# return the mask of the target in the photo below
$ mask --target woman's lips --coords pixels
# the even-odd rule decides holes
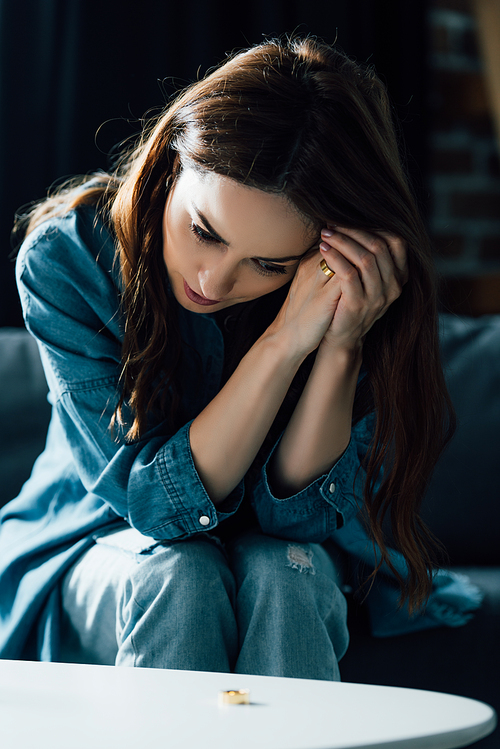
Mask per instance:
[[[187,297],[193,302],[200,305],[205,306],[211,306],[219,303],[220,300],[210,300],[205,297],[201,296],[191,289],[183,278],[184,285],[184,289]]]

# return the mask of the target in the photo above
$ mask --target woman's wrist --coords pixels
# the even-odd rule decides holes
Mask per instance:
[[[319,347],[316,357],[318,363],[324,360],[334,363],[337,369],[343,368],[348,372],[361,367],[363,356],[363,341],[359,339],[353,342],[345,343],[337,343],[331,342],[324,338]]]
[[[290,330],[273,322],[267,329],[258,340],[255,345],[271,350],[278,359],[282,362],[284,366],[288,366],[295,373],[310,352],[303,347],[297,339],[297,335],[291,330]]]

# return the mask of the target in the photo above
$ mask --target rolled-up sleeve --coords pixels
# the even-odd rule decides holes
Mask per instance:
[[[238,509],[243,496],[243,482],[232,491],[223,504],[216,508],[207,493],[195,467],[190,447],[189,422],[173,434],[169,433],[164,422],[149,430],[140,441],[129,443],[113,439],[108,427],[116,398],[116,388],[101,387],[64,393],[57,401],[55,406],[77,467],[80,478],[87,491],[100,497],[110,505],[117,515],[124,518],[142,533],[157,539],[176,539],[212,529]]]
[[[277,444],[273,449],[254,484],[250,487],[251,501],[262,529],[267,534],[303,542],[322,542],[338,529],[357,515],[361,505],[366,475],[362,463],[370,442],[375,419],[375,414],[370,414],[353,427],[348,447],[328,473],[321,476],[297,494],[286,498],[277,498],[272,491],[268,471],[269,464]]]
[[[189,421],[173,431],[163,419],[151,420],[143,437],[135,442],[126,442],[123,428],[110,429],[110,422],[118,401],[118,385],[121,366],[121,330],[118,280],[113,275],[114,247],[102,229],[97,233],[102,239],[101,245],[95,246],[96,229],[91,230],[80,214],[71,214],[30,235],[18,258],[17,277],[27,327],[38,341],[54,407],[54,418],[59,421],[80,480],[86,491],[108,503],[115,513],[143,533],[158,539],[174,539],[213,529],[218,523],[236,512],[244,492],[242,483],[215,509],[195,469],[189,441]]]

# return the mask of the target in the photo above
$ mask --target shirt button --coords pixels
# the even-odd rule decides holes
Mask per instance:
[[[206,526],[209,525],[210,521],[210,519],[208,516],[204,515],[203,515],[199,518],[199,522],[202,526]]]
[[[329,486],[329,490],[330,494],[334,494],[336,489],[335,483],[331,482]]]

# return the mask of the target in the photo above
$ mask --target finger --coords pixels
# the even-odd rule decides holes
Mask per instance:
[[[387,232],[379,232],[380,236],[385,239],[390,251],[395,264],[402,275],[402,279],[403,283],[406,283],[408,279],[408,273],[407,250],[405,241],[397,236]]]
[[[326,277],[328,281],[336,275],[334,271],[330,268],[324,257],[320,261],[320,269]]]
[[[408,277],[407,262],[406,243],[399,237],[389,232],[369,232],[365,230],[340,227],[337,226],[337,231],[353,238],[370,251],[374,252],[377,257],[380,251],[384,252],[388,250],[391,259],[400,276],[400,282],[405,283]]]
[[[389,302],[393,301],[400,295],[403,281],[403,273],[396,265],[386,241],[381,236],[359,229],[337,229],[337,231],[322,232],[322,238],[334,246],[354,265],[359,269],[362,282],[368,296],[372,298],[383,296],[387,298]]]
[[[358,269],[340,252],[335,248],[325,243],[321,243],[320,248],[322,259],[324,259],[331,270],[336,274],[332,279],[326,279],[329,285],[335,282],[335,286],[340,286],[342,293],[350,297],[359,300],[363,298],[365,293]],[[318,266],[320,273],[324,275],[320,266]]]
[[[334,231],[322,232],[322,237],[325,246],[333,247],[345,257],[357,270],[366,293],[371,297],[379,295],[383,286],[389,284],[394,266],[386,248],[384,257],[382,244],[383,240],[379,239],[378,246],[370,250],[366,247],[371,241],[370,237],[357,232],[355,238],[342,231]]]
[[[400,287],[392,290],[385,286],[378,270],[374,273],[368,274],[368,278],[363,278],[363,272],[347,260],[343,254],[325,243],[321,243],[320,248],[322,254],[331,268],[336,270],[336,278],[340,283],[340,293],[350,311],[360,316],[368,330],[374,322],[384,315],[390,305],[400,295]],[[373,258],[371,263],[377,263]]]

